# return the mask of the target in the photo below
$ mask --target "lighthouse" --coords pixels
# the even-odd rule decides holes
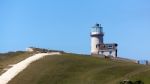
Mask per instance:
[[[91,37],[91,54],[94,55],[110,56],[117,57],[117,48],[118,44],[116,43],[104,43],[103,36],[104,38],[103,26],[102,28],[101,24],[96,23],[92,28],[90,35]]]
[[[92,27],[91,34],[91,54],[98,54],[99,48],[98,44],[99,46],[99,44],[103,44],[103,35],[104,37],[103,28],[102,29],[101,24],[97,24],[97,23]]]

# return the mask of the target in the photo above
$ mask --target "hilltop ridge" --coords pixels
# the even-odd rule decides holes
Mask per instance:
[[[32,64],[23,71],[17,75],[14,79],[9,82],[8,84],[119,84],[120,81],[128,79],[129,80],[140,80],[144,82],[144,84],[148,84],[150,83],[149,79],[150,71],[150,66],[141,65],[131,62],[129,62],[121,60],[116,60],[100,58],[96,57],[92,57],[89,55],[69,54],[63,54],[59,56],[56,56],[58,55],[44,57],[44,58],[32,63]]]

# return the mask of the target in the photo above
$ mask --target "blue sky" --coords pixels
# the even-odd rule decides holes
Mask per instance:
[[[150,0],[0,0],[0,40],[1,38],[0,45],[0,52],[3,52],[19,50],[25,50],[26,47],[32,46],[45,48],[62,50],[70,52],[81,53],[85,53],[90,54],[90,31],[92,26],[96,23],[101,23],[104,28],[105,35],[104,39],[106,43],[110,43],[115,42],[119,44],[118,51],[119,56],[134,59],[146,59],[150,60],[150,48],[149,50],[150,44],[150,15]]]

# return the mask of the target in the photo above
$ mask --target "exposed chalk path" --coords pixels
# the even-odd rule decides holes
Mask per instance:
[[[36,54],[30,57],[29,57],[22,61],[14,65],[12,68],[8,69],[8,71],[7,71],[0,76],[0,84],[6,84],[17,75],[22,71],[30,64],[35,61],[40,59],[48,55],[58,55],[61,53],[57,52],[53,52],[51,53],[42,53]]]

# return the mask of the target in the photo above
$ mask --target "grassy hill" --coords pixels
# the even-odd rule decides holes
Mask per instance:
[[[122,80],[130,79],[131,80],[141,80],[145,83],[143,84],[150,84],[150,79],[149,81],[150,75],[150,68],[149,66],[134,64],[136,63],[121,61],[113,60],[88,56],[71,54],[65,54],[58,56],[59,55],[53,56],[48,56],[44,58],[33,63],[27,68],[18,75],[11,81],[7,84],[120,84],[118,83]]]
[[[12,52],[4,53],[0,53],[0,74],[1,74],[6,71],[3,69],[7,69],[11,67],[11,66],[8,65],[12,64],[10,65],[15,64],[19,62],[32,55],[33,53],[26,52],[22,51],[18,51],[16,52]]]

